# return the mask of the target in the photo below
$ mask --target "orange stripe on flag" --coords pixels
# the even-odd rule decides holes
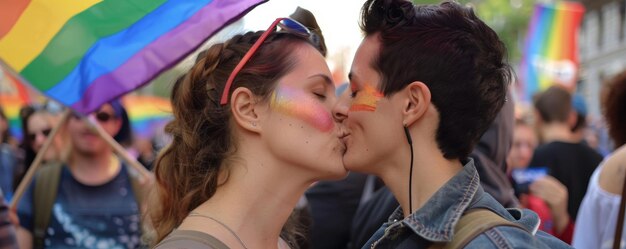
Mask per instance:
[[[30,0],[9,0],[5,1],[0,1],[0,40],[7,34],[17,21],[30,2]]]

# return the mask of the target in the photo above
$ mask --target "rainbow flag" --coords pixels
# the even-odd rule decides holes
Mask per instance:
[[[101,105],[147,83],[161,72],[173,66],[215,33],[266,0],[12,0],[0,2],[0,58],[34,87],[46,95],[82,113],[92,112]]]
[[[23,134],[19,112],[22,107],[30,103],[30,96],[27,90],[19,79],[6,70],[0,65],[0,104],[8,120],[10,134],[17,139],[21,141]]]
[[[560,84],[572,91],[575,90],[578,77],[579,60],[578,55],[578,30],[585,10],[582,4],[577,2],[559,2],[552,4],[536,4],[531,19],[524,47],[524,51],[520,69],[521,84],[518,93],[522,99],[528,101],[535,92],[540,91],[554,84]]]
[[[139,137],[148,139],[152,137],[164,128],[165,124],[173,118],[170,100],[152,96],[128,95],[122,98],[122,103],[127,111],[133,132],[134,135]]]

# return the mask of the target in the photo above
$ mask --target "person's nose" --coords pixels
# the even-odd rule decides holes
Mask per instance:
[[[47,137],[43,134],[41,132],[37,132],[36,134],[35,143],[36,147],[40,148],[40,147],[44,144]]]
[[[343,92],[339,94],[339,96],[338,100],[332,110],[335,121],[340,123],[347,118],[350,102],[351,101],[350,96],[350,91],[348,90],[344,90]]]

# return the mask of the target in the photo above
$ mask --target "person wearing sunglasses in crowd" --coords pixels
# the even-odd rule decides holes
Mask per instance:
[[[478,173],[473,160],[468,157],[481,136],[488,128],[505,102],[512,70],[505,60],[505,47],[494,31],[478,18],[471,9],[454,2],[444,2],[438,5],[416,5],[404,0],[369,0],[363,5],[360,25],[366,35],[355,55],[349,76],[351,87],[351,99],[340,98],[333,115],[346,127],[347,135],[343,138],[347,148],[343,161],[346,169],[378,175],[398,200],[400,206],[363,247],[368,248],[442,248],[447,245],[453,248],[568,248],[566,244],[543,232],[534,230],[540,221],[532,211],[516,209],[507,210],[481,187]]]
[[[58,121],[56,115],[61,111],[60,108],[55,108],[51,101],[44,104],[33,104],[22,107],[20,111],[21,124],[24,135],[20,146],[24,153],[24,158],[22,163],[18,165],[13,178],[13,189],[15,190],[22,179],[30,167],[36,156],[42,147],[48,136]],[[57,136],[49,148],[44,154],[43,159],[43,163],[61,162],[65,156],[62,136]]]
[[[330,71],[322,55],[316,48],[317,39],[304,26],[291,19],[279,18],[264,32],[251,32],[235,36],[224,43],[215,44],[198,55],[195,65],[184,75],[179,78],[173,88],[172,97],[174,120],[166,126],[167,132],[173,136],[173,141],[160,155],[155,166],[158,203],[153,205],[152,222],[156,230],[156,248],[288,248],[297,246],[287,222],[298,201],[307,188],[317,180],[342,178],[347,174],[341,159],[345,149],[340,139],[342,132],[332,116],[332,108],[336,102],[335,90]]]
[[[76,114],[72,115],[63,126],[71,149],[65,163],[45,165],[39,170],[18,205],[17,212],[19,219],[18,240],[22,249],[36,248],[140,248],[142,244],[141,240],[142,230],[140,210],[142,194],[137,178],[137,172],[130,169],[115,156],[110,145],[92,129],[87,122],[97,122],[106,133],[113,136],[119,131],[121,124],[120,115],[122,106],[117,100],[104,105],[87,117],[90,121]]]

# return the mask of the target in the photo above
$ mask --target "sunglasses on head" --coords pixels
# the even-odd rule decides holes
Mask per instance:
[[[51,132],[51,128],[47,128],[47,129],[42,130],[30,133],[28,133],[27,138],[29,140],[32,142],[36,140],[38,134],[42,134],[43,136],[48,137],[48,136]]]
[[[235,78],[239,72],[246,64],[255,53],[261,45],[267,38],[271,33],[275,31],[276,27],[280,27],[282,32],[293,34],[298,36],[310,39],[313,44],[317,46],[319,41],[317,41],[315,36],[311,32],[311,31],[302,24],[292,19],[288,18],[277,18],[269,27],[258,39],[244,56],[235,68],[231,73],[227,81],[223,92],[221,98],[220,104],[223,105],[227,104],[229,95],[230,88]]]

